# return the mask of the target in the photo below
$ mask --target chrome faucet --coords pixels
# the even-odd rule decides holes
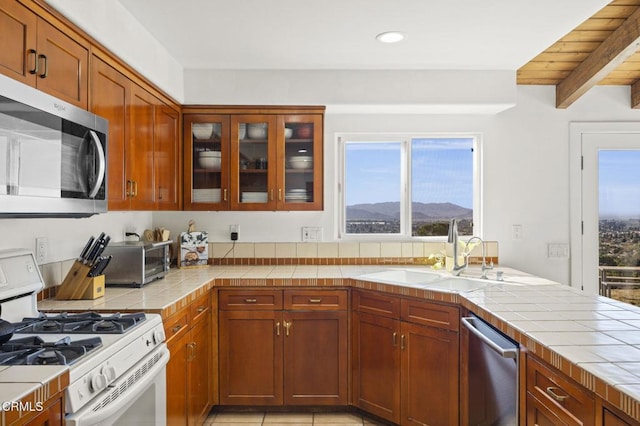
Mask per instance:
[[[482,249],[482,259],[481,272],[482,270],[481,279],[487,279],[487,271],[493,269],[493,262],[489,265],[487,265],[486,260],[485,243],[480,237],[474,236],[468,240],[465,246],[465,253],[471,241],[477,240],[481,243]],[[465,265],[468,265],[468,253],[465,257]]]
[[[463,270],[467,268],[468,264],[465,257],[465,261],[462,265],[458,265],[458,240],[459,238],[457,224],[457,219],[451,219],[448,232],[448,238],[447,242],[453,245],[453,261],[452,274],[456,276],[460,275]]]

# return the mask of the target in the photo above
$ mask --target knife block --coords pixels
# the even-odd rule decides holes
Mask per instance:
[[[104,295],[104,276],[94,277],[89,277],[90,266],[78,261],[75,261],[62,283],[58,288],[56,294],[56,299],[63,300],[94,299]],[[101,290],[96,289],[101,286]]]

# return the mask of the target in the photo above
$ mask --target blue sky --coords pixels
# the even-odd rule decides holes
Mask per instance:
[[[471,150],[473,139],[466,138],[462,139],[412,139],[412,185],[413,201],[428,203],[450,202],[468,208],[473,208],[473,189],[473,154]],[[400,183],[401,165],[400,142],[383,142],[375,144],[374,150],[371,144],[349,143],[346,149],[346,205],[400,200]]]
[[[600,150],[599,155],[599,212],[601,218],[615,217],[626,218],[640,218],[640,150]]]

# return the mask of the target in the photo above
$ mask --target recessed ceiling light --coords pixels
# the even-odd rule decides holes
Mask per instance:
[[[404,34],[398,31],[387,31],[389,32],[384,32],[377,35],[376,38],[379,41],[385,43],[395,43],[401,41],[405,38]]]

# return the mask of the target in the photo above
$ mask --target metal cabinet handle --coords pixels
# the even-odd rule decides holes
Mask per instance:
[[[189,351],[188,360],[189,362],[193,361],[196,357],[196,344],[195,342],[191,342],[187,344],[187,346]]]
[[[133,197],[137,197],[138,193],[138,185],[136,181],[132,181],[133,185]]]
[[[276,322],[276,336],[280,336],[280,322]]]
[[[394,332],[392,335],[392,345],[395,347],[397,347],[397,332]]]
[[[274,199],[274,191],[272,188],[270,191],[270,200],[273,201]]]
[[[405,335],[401,335],[401,350],[405,350],[405,341],[406,337]]]
[[[28,51],[28,55],[31,56],[32,54],[33,62],[33,68],[29,70],[30,75],[31,74],[37,74],[38,72],[38,62],[37,51],[34,49],[29,49]]]
[[[202,307],[198,307],[196,310],[197,313],[201,313],[205,311],[206,309],[206,307],[204,306],[200,306]]]
[[[322,302],[322,299],[320,298],[312,298],[308,300],[308,302],[314,304],[318,304]]]
[[[282,201],[282,189],[280,188],[278,188],[278,201]]]
[[[245,303],[256,303],[257,301],[257,299],[253,298],[245,298]]]
[[[225,189],[227,188],[223,189],[223,201],[227,201],[227,189]]]
[[[289,336],[290,332],[290,330],[293,325],[291,321],[285,321],[284,323],[285,331],[285,335],[288,336]]]
[[[131,197],[133,196],[132,191],[133,185],[131,180],[127,180],[126,185],[126,191],[125,193],[127,197]]]
[[[45,78],[48,76],[48,60],[47,56],[43,54],[39,54],[38,56],[38,60],[39,62],[42,58],[44,65],[44,69],[43,73],[38,75],[39,77],[44,79]]]
[[[179,324],[175,326],[171,329],[172,334],[173,333],[174,334],[178,332],[183,326],[181,324]]]
[[[567,399],[570,397],[567,395],[562,395],[557,392],[558,391],[562,391],[562,389],[557,387],[547,387],[545,392],[555,400],[559,402],[563,402]]]

